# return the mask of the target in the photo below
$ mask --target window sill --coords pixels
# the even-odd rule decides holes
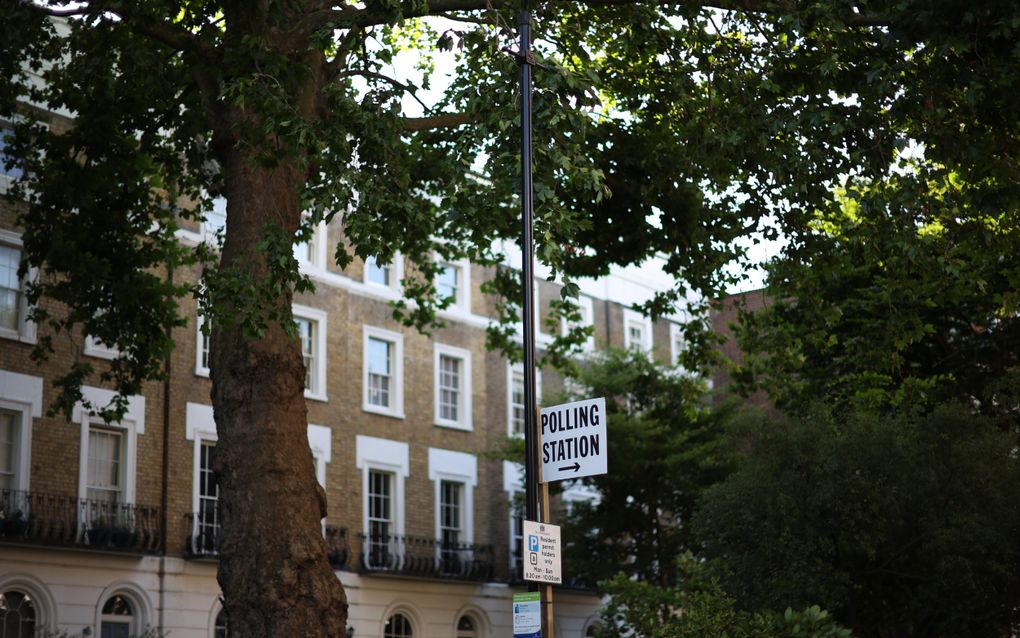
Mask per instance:
[[[16,341],[28,344],[34,344],[37,342],[33,334],[26,334],[19,331],[5,328],[0,328],[0,338]]]
[[[405,419],[404,411],[385,408],[371,404],[363,403],[362,410],[365,412],[402,420]]]
[[[328,402],[328,398],[326,394],[314,393],[307,390],[304,393],[304,397],[307,399],[316,401],[321,402]]]
[[[467,424],[445,420],[436,419],[433,424],[437,427],[440,427],[448,429],[452,429],[462,431],[473,431],[473,428],[471,424]]]

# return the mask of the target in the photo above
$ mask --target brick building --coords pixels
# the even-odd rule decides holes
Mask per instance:
[[[353,636],[505,636],[511,633],[511,594],[521,589],[513,550],[521,532],[511,507],[513,493],[523,490],[519,467],[484,455],[522,428],[522,371],[485,347],[485,330],[493,308],[478,286],[492,273],[466,262],[446,264],[438,286],[455,301],[443,314],[446,325],[428,338],[393,321],[389,303],[400,297],[401,262],[383,268],[370,260],[339,271],[327,258],[341,231],[323,225],[312,241],[295,249],[303,270],[317,283],[317,293],[296,298],[294,311],[307,367],[308,441],[330,505],[323,527],[333,565],[349,596]],[[83,357],[98,365],[118,354],[86,336],[57,343],[57,356],[40,367],[28,356],[42,329],[32,324],[16,272],[23,255],[15,219],[20,202],[0,196],[0,628],[16,637],[43,629],[75,635],[128,636],[154,627],[176,638],[227,636],[216,579],[217,486],[210,468],[216,441],[207,366],[208,347],[195,305],[181,308],[189,323],[175,331],[169,382],[148,384],[142,394],[131,398],[124,420],[110,424],[79,408],[70,419],[45,416],[53,396],[51,381],[71,360]],[[582,315],[595,329],[589,348],[641,346],[668,360],[682,344],[674,323],[649,321],[628,308],[670,282],[654,264],[643,269],[623,269],[602,280],[582,282]],[[600,601],[589,589],[558,588],[556,636],[587,636],[596,620]],[[182,242],[204,242],[222,219],[214,212],[204,224],[180,232]],[[541,279],[536,282],[539,312],[547,313],[558,286]],[[562,383],[545,369],[539,391],[554,401]],[[85,397],[103,405],[112,394],[97,383],[87,383]],[[576,488],[563,494],[567,500],[591,497]],[[519,267],[519,257],[511,247],[506,263]],[[0,191],[14,175],[0,175]],[[539,347],[551,337],[540,333]]]

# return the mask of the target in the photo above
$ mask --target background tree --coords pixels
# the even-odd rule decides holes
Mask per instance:
[[[798,612],[788,607],[782,614],[770,611],[750,612],[740,610],[733,599],[724,592],[703,561],[684,553],[676,558],[676,571],[681,578],[672,586],[658,586],[620,574],[602,585],[611,598],[601,614],[605,623],[599,635],[608,638],[620,638],[637,635],[647,638],[702,638],[706,636],[724,636],[728,638],[850,638],[851,632],[834,621],[828,613],[815,605]]]
[[[1016,397],[1010,386],[1015,380],[1020,341],[1020,323],[1017,319],[1020,264],[1017,260],[1020,232],[1015,211],[952,174],[945,180],[921,172],[892,177],[884,182],[849,185],[840,200],[817,213],[813,231],[768,266],[770,305],[761,311],[742,314],[738,332],[746,357],[738,376],[746,389],[760,387],[781,407],[797,411],[824,396],[833,403],[863,402],[873,406],[933,405],[950,397],[971,403],[1000,420],[1002,427],[1016,427]]]
[[[404,280],[409,303],[395,309],[410,324],[427,328],[440,301],[430,283],[434,256],[495,264],[494,240],[516,236],[515,61],[501,50],[510,40],[513,9],[500,0],[390,1],[338,5],[320,0],[199,2],[98,0],[76,3],[16,0],[0,7],[0,115],[16,129],[5,151],[23,169],[21,226],[27,260],[42,273],[29,298],[50,297],[68,311],[58,316],[35,315],[51,337],[81,328],[122,352],[122,358],[100,374],[124,395],[161,374],[159,364],[172,346],[169,330],[182,321],[175,302],[189,292],[169,275],[189,260],[211,258],[198,293],[212,326],[210,365],[220,450],[217,461],[224,506],[219,578],[232,624],[241,635],[338,634],[344,626],[344,595],[326,560],[318,522],[325,509],[304,438],[303,368],[290,317],[292,294],[309,289],[290,251],[318,222],[339,215],[349,246],[334,255],[342,267],[355,255],[389,260],[398,250],[420,267],[423,277]],[[539,13],[535,141],[538,254],[556,273],[588,274],[662,253],[678,286],[646,306],[656,313],[694,288],[709,298],[728,278],[718,267],[741,254],[734,241],[769,215],[792,234],[844,175],[882,176],[905,140],[920,140],[933,163],[962,169],[968,182],[1002,188],[1003,202],[1015,202],[1012,108],[1017,7],[1004,0],[975,8],[963,3],[784,2],[623,3],[589,0],[549,2]],[[436,49],[456,48],[456,73],[440,101],[417,119],[401,115],[400,98],[417,87],[385,74],[396,50],[422,49],[426,84]],[[227,198],[227,232],[217,258],[183,249],[174,236],[180,219],[199,219],[219,194]],[[97,371],[76,364],[61,381],[56,408],[66,410],[81,398],[80,383]],[[71,128],[46,126],[53,111],[74,116]],[[492,290],[512,289],[513,273],[502,271]],[[444,16],[455,22],[431,27],[422,16]],[[36,356],[45,357],[52,343],[44,334]],[[26,70],[38,70],[46,81],[36,84]]]
[[[802,420],[759,419],[739,435],[747,450],[739,469],[722,483],[708,489],[694,523],[706,544],[706,555],[718,563],[724,588],[744,609],[779,609],[817,603],[832,611],[837,619],[861,636],[993,636],[1008,630],[1017,619],[1016,599],[1020,591],[1020,574],[1015,567],[1020,556],[1020,510],[1014,498],[1020,477],[1014,437],[991,426],[988,420],[964,409],[943,407],[928,415],[910,411],[881,415],[860,412],[847,419],[835,420],[823,409]]]
[[[595,356],[581,365],[576,384],[583,388],[575,398],[606,396],[608,437],[612,444],[610,473],[582,480],[597,490],[599,498],[593,502],[575,502],[565,528],[565,557],[571,577],[591,585],[622,572],[654,586],[667,586],[677,584],[676,557],[700,546],[689,525],[702,491],[725,476],[729,468],[728,457],[722,444],[723,413],[709,410],[703,402],[705,388],[702,380],[654,362],[641,352],[612,350]]]

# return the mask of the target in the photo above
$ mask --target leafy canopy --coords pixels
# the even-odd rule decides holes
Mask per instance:
[[[621,572],[657,585],[673,585],[677,580],[675,557],[700,545],[689,524],[702,491],[725,476],[731,465],[722,443],[722,423],[726,412],[711,411],[703,404],[704,382],[677,369],[658,364],[639,351],[610,350],[586,360],[573,384],[578,397],[606,396],[608,438],[612,443],[611,472],[582,480],[599,491],[598,501],[574,503],[563,536],[568,539],[565,554],[571,578],[592,584]]]
[[[838,419],[822,408],[801,419],[787,420],[772,416],[750,420],[736,433],[746,453],[735,473],[707,491],[693,524],[706,543],[703,556],[718,564],[722,587],[747,610],[774,609],[818,603],[832,612],[838,620],[862,636],[995,635],[1017,621],[1015,601],[1020,587],[1020,573],[1015,569],[1020,552],[1020,509],[1014,499],[1020,477],[1014,436],[995,429],[987,419],[960,407],[943,407],[929,414],[910,410],[880,415],[862,411]]]

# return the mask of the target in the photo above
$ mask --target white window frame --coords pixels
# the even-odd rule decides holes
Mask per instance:
[[[303,319],[315,323],[313,344],[314,370],[312,370],[313,388],[304,390],[305,398],[324,402],[328,400],[326,389],[327,372],[326,355],[327,313],[319,309],[293,304],[292,309],[294,319]]]
[[[0,159],[0,195],[4,195],[10,192],[15,182],[18,178],[12,177],[7,173],[2,159]],[[0,137],[5,136],[4,132],[7,131],[13,132],[11,121],[4,120],[0,120]],[[5,143],[0,148],[1,149],[6,147]],[[4,155],[0,149],[0,157]]]
[[[205,336],[202,331],[205,321],[205,317],[200,310],[196,313],[196,336],[195,359],[195,365],[194,372],[196,376],[209,378],[210,374],[210,370],[208,366],[202,364],[202,358],[204,347]],[[211,334],[209,337],[211,343]]]
[[[434,375],[433,380],[434,422],[436,426],[468,431],[473,430],[472,419],[472,379],[471,352],[465,349],[438,343],[434,343]],[[462,363],[460,373],[461,379],[458,397],[458,420],[453,420],[441,417],[440,404],[440,363],[443,356],[460,359]]]
[[[393,527],[392,536],[403,536],[405,512],[404,504],[405,482],[410,473],[409,450],[409,443],[361,435],[357,435],[355,443],[356,451],[356,468],[362,471],[362,510],[363,532],[366,544],[370,533],[369,524],[369,475],[371,471],[385,472],[393,475],[394,481],[392,492],[393,510]],[[403,543],[395,543],[392,549],[398,554],[403,551]]]
[[[0,370],[0,410],[16,414],[16,427],[15,482],[12,489],[26,491],[30,490],[31,468],[31,456],[33,419],[42,417],[43,378]]]
[[[523,545],[519,548],[515,548],[514,537],[514,524],[515,512],[513,506],[517,494],[523,494],[525,490],[524,485],[524,467],[520,464],[504,460],[502,464],[503,474],[503,489],[507,496],[508,512],[507,524],[509,555],[509,568],[514,569],[514,549],[519,549],[521,558],[523,561]],[[523,523],[520,537],[523,544]],[[522,514],[522,521],[526,518]]]
[[[626,349],[636,349],[649,354],[652,350],[653,339],[652,332],[653,325],[650,318],[645,316],[640,313],[630,309],[624,309],[624,319],[623,323],[624,333],[624,345]],[[632,326],[640,326],[643,332],[643,336],[640,343],[633,343],[631,338],[630,331]]]
[[[213,408],[211,405],[187,402],[185,408],[185,439],[193,442],[192,503],[191,512],[197,512],[199,508],[199,476],[201,445],[205,443],[217,443],[218,437]],[[312,424],[307,424],[307,439],[313,455],[317,480],[324,489],[326,485],[326,465],[331,463],[331,450],[332,432],[329,427]]]
[[[143,589],[130,581],[120,580],[110,585],[102,592],[95,610],[94,626],[97,636],[101,636],[101,628],[103,616],[102,610],[108,601],[113,597],[119,595],[127,599],[133,605],[133,613],[131,627],[131,636],[140,633],[150,628],[154,612],[152,605]]]
[[[307,424],[307,437],[310,449],[312,453],[315,466],[316,477],[321,487],[326,488],[327,476],[327,470],[326,466],[331,463],[331,452],[332,430],[327,426],[312,424]]]
[[[188,402],[185,411],[185,438],[193,443],[192,500],[191,512],[196,514],[192,521],[191,535],[197,534],[199,521],[197,515],[200,508],[200,468],[201,450],[203,444],[216,444],[218,439],[212,406]]]
[[[76,404],[72,411],[72,422],[79,423],[80,431],[78,494],[79,499],[87,499],[87,482],[89,435],[91,427],[95,425],[104,428],[122,430],[124,438],[124,484],[122,490],[123,499],[121,504],[135,504],[135,495],[137,448],[137,437],[145,433],[145,397],[140,395],[130,395],[128,399],[127,409],[122,419],[115,423],[106,423],[89,411],[85,410],[82,403]],[[100,408],[108,404],[115,394],[109,390],[87,386],[82,386],[82,393],[85,400]]]
[[[310,242],[295,243],[292,248],[300,268],[316,270],[320,270],[325,268],[327,256],[327,226],[325,220],[322,220],[315,225]],[[298,247],[306,243],[310,244],[309,255],[310,259],[304,260],[296,254]]]
[[[367,325],[363,325],[363,373],[362,377],[363,399],[363,411],[404,419],[404,408],[403,375],[403,334]],[[369,368],[369,346],[370,338],[386,342],[391,345],[391,373],[390,406],[381,406],[370,403]]]
[[[580,321],[576,325],[580,327],[594,327],[594,301],[592,297],[582,294],[573,301],[578,307],[581,317]],[[587,352],[593,351],[595,348],[594,329],[581,345],[582,351]],[[568,334],[572,326],[564,317],[561,321],[561,334],[565,336]]]
[[[120,351],[115,347],[111,347],[91,335],[86,335],[84,345],[84,354],[88,356],[109,360],[117,359],[120,355]]]
[[[38,276],[38,269],[30,268],[24,277],[19,280],[20,297],[18,307],[18,326],[16,330],[0,327],[0,338],[10,339],[32,344],[36,344],[37,328],[35,322],[29,320],[28,315],[31,309],[25,295],[25,285],[27,281],[35,281]],[[23,242],[20,234],[8,230],[0,229],[0,244],[8,246],[17,250],[22,254],[21,259],[24,260]],[[0,193],[2,193],[2,183],[0,183]]]
[[[524,436],[523,432],[517,434],[514,430],[514,410],[513,389],[514,373],[523,375],[524,371],[524,367],[523,363],[513,363],[507,362],[507,436],[513,438],[520,438]],[[541,406],[542,390],[542,375],[541,370],[536,368],[535,373],[535,381],[536,405]],[[523,409],[527,410],[526,404]]]
[[[458,279],[459,283],[454,300],[448,307],[440,311],[441,314],[466,315],[471,315],[471,269],[469,260],[465,259],[455,260],[443,260],[437,256],[437,265],[444,267],[454,267],[458,272]]]
[[[401,282],[404,276],[403,256],[399,252],[394,254],[390,263],[382,266],[389,269],[389,284],[382,284],[378,282],[372,281],[368,277],[370,262],[374,264],[376,258],[372,256],[365,259],[363,271],[363,282],[367,285],[372,286],[378,289],[388,290],[399,293],[402,285]]]
[[[463,484],[463,502],[462,507],[463,537],[462,544],[473,544],[474,504],[473,496],[477,483],[477,456],[467,453],[430,447],[428,451],[429,471],[429,480],[433,482],[435,518],[435,539],[441,540],[442,519],[440,510],[441,496],[441,483],[445,481]]]
[[[670,351],[670,361],[672,366],[679,366],[678,369],[681,373],[689,372],[680,363],[680,358],[682,354],[687,348],[686,340],[683,331],[683,326],[677,323],[669,322],[669,329]],[[678,348],[678,342],[683,345]]]
[[[223,228],[225,237],[227,217],[227,199],[223,196],[212,198],[212,208],[208,211],[204,213],[201,224],[200,235],[204,243],[215,244],[216,232],[219,228]],[[214,217],[218,220],[222,219],[222,224],[213,224],[208,221],[210,217]]]

